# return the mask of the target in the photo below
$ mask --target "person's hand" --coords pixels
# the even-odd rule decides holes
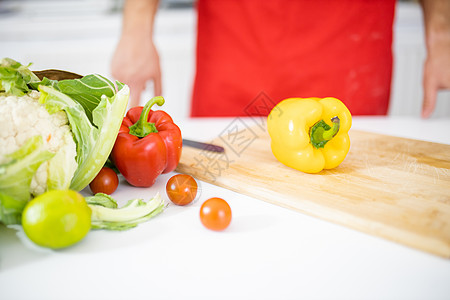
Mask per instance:
[[[432,114],[435,108],[438,90],[443,89],[450,89],[450,1],[446,0],[420,0],[423,9],[427,55],[424,67],[423,87],[424,91],[424,95],[422,111],[422,117],[427,118]]]
[[[111,67],[112,76],[121,82],[127,84],[130,88],[130,98],[129,107],[139,106],[141,94],[145,89],[147,81],[153,81],[154,91],[155,96],[161,95],[162,90],[161,83],[161,74],[159,56],[155,46],[150,36],[142,32],[129,34],[123,34],[113,56]]]
[[[432,114],[435,108],[438,89],[450,89],[450,33],[448,34],[444,34],[440,36],[430,37],[427,47],[428,52],[424,67],[424,74],[423,81],[424,95],[422,111],[422,117],[427,118]]]

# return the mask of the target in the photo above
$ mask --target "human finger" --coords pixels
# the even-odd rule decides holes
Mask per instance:
[[[140,102],[141,95],[144,89],[144,87],[143,86],[138,84],[139,85],[133,84],[135,85],[130,85],[130,98],[128,106],[131,108],[132,107],[139,106]]]
[[[156,76],[155,77],[153,81],[154,87],[154,96],[158,96],[162,95],[162,83],[161,76],[160,74]]]
[[[429,72],[425,72],[424,75],[423,88],[424,94],[422,106],[422,117],[425,118],[429,118],[432,114],[435,108],[436,103],[437,93],[438,87],[435,81]]]

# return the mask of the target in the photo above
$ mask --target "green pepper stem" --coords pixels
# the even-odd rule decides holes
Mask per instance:
[[[148,116],[151,110],[151,108],[155,103],[159,106],[163,105],[165,101],[162,96],[156,96],[149,100],[145,105],[142,111],[139,119],[136,123],[129,127],[129,133],[138,137],[142,138],[148,135],[148,134],[158,132],[158,131],[154,123],[147,122]]]
[[[326,143],[334,137],[338,133],[340,126],[340,119],[336,116],[331,119],[332,124],[333,123],[332,127],[330,126],[322,120],[318,121],[316,124],[311,127],[310,132],[310,137],[311,143],[316,149],[324,147]]]

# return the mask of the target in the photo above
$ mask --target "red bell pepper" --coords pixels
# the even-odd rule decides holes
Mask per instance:
[[[139,187],[149,187],[153,185],[160,174],[173,171],[177,166],[180,159],[182,147],[182,139],[181,132],[179,128],[168,114],[161,110],[153,111],[150,109],[155,103],[160,106],[164,104],[164,98],[160,96],[151,99],[144,107],[140,106],[131,108],[124,118],[111,154],[112,161],[120,172],[131,185]]]

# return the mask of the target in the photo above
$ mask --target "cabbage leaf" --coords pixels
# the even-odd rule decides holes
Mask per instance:
[[[91,223],[92,229],[101,229],[121,231],[130,229],[135,227],[139,224],[147,221],[159,214],[164,210],[164,202],[158,192],[151,200],[150,198],[147,202],[142,199],[133,199],[128,201],[124,206],[119,208],[115,200],[111,197],[102,193],[97,193],[96,195],[85,198],[92,211],[92,218]]]
[[[67,95],[82,105],[87,115],[91,122],[93,121],[92,116],[92,111],[97,107],[101,100],[101,97],[104,95],[110,98],[114,97],[115,93],[115,86],[109,79],[97,74],[91,74],[78,79],[62,80],[58,82],[57,87],[61,92]]]
[[[129,93],[129,88],[125,85],[115,94],[111,98],[103,94],[100,98],[101,100],[92,112],[92,124],[85,112],[82,105],[65,94],[50,86],[38,86],[41,93],[39,101],[46,106],[47,110],[51,113],[61,109],[66,112],[77,147],[77,156],[76,158],[78,166],[72,179],[70,188],[74,190],[79,191],[86,187],[94,178],[106,162],[113,147],[124,115],[128,101]]]

